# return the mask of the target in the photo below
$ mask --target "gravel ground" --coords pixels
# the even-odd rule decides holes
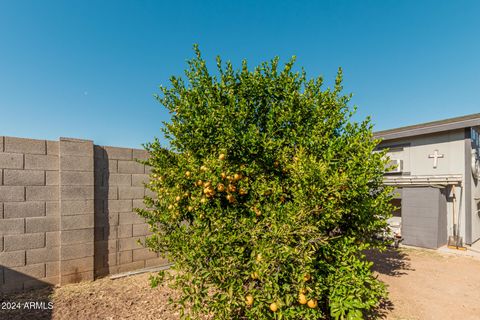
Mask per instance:
[[[388,252],[382,255],[376,254],[369,257],[376,262],[375,270],[381,280],[389,285],[389,299],[377,313],[376,318],[395,320],[418,319],[480,319],[480,292],[478,285],[480,281],[480,260],[469,257],[452,255],[425,250],[403,249],[397,252]],[[19,302],[34,301],[53,302],[53,310],[0,310],[0,319],[110,319],[153,319],[170,320],[179,318],[179,312],[167,304],[168,298],[175,295],[166,285],[151,289],[148,284],[148,273],[112,280],[106,278],[91,282],[68,285],[58,288],[36,290],[14,295],[0,296],[0,301]]]

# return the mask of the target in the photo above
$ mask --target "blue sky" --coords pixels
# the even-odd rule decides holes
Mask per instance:
[[[192,57],[192,44],[198,43],[205,57],[213,67],[216,54],[235,63],[246,57],[250,67],[278,55],[284,62],[293,55],[297,55],[297,65],[305,68],[310,76],[323,75],[328,84],[332,84],[338,66],[344,67],[344,91],[354,93],[353,102],[359,109],[356,120],[371,114],[376,130],[480,112],[478,96],[480,88],[480,1],[265,1],[42,1],[0,0],[0,135],[56,140],[61,136],[92,139],[97,144],[136,147],[160,135],[161,121],[168,119],[168,113],[152,98],[159,84],[166,84],[170,75],[181,75],[186,66],[185,60]]]

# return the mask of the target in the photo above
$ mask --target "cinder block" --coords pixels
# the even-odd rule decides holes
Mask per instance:
[[[134,161],[127,161],[119,160],[118,163],[118,172],[121,173],[141,174],[144,173],[144,165]]]
[[[93,186],[94,184],[94,176],[93,172],[85,172],[67,171],[63,171],[60,175],[60,179],[62,186]]]
[[[143,187],[145,186],[143,185],[149,182],[149,175],[145,174],[133,174],[132,177],[132,186]]]
[[[132,237],[132,225],[130,224],[126,225],[122,225],[116,226],[117,230],[117,237],[120,238],[128,238]]]
[[[45,233],[36,233],[34,234],[30,234],[8,235],[4,236],[4,251],[12,251],[25,250],[45,247]]]
[[[21,138],[11,137],[5,137],[4,145],[5,152],[19,153],[36,154],[46,154],[46,140],[38,140]]]
[[[145,165],[144,168],[144,173],[147,174],[151,174],[152,172],[152,167]]]
[[[120,251],[124,251],[142,248],[142,247],[138,242],[139,239],[140,241],[144,240],[144,237],[140,237],[138,238],[134,238],[118,239],[118,250]]]
[[[109,160],[108,163],[108,168],[107,168],[110,173],[115,173],[119,172],[118,169],[118,160]]]
[[[46,171],[46,185],[57,186],[59,185],[59,171]]]
[[[144,195],[144,188],[142,187],[132,187],[118,186],[119,199],[143,199]]]
[[[11,268],[11,269],[6,268],[4,271],[4,280],[5,284],[22,283],[29,280],[33,277],[33,278],[40,279],[45,277],[45,263],[40,263],[42,264],[37,264]]]
[[[59,275],[59,261],[55,261],[51,262],[48,262],[45,264],[46,268],[46,277],[54,277]]]
[[[66,275],[82,273],[88,271],[93,271],[94,263],[93,255],[92,257],[86,257],[78,259],[63,261],[61,261],[60,266],[62,277]]]
[[[146,223],[141,223],[143,224],[133,224],[132,227],[132,236],[136,237],[139,236],[144,236],[150,234],[149,227]]]
[[[87,229],[71,230],[63,230],[61,233],[61,241],[62,245],[69,245],[74,244],[89,243],[93,241],[94,237],[94,230],[91,228]]]
[[[93,213],[95,212],[94,207],[94,200],[71,200],[73,201],[62,200],[61,203],[62,211],[62,215],[69,215],[84,214]]]
[[[100,159],[106,158],[105,157],[105,151],[103,147],[102,146],[94,145],[94,157]]]
[[[105,266],[116,266],[117,264],[117,253],[111,253],[107,255],[107,260]]]
[[[130,174],[110,174],[107,181],[108,185],[127,186],[131,186],[132,182],[132,175]]]
[[[95,170],[94,173],[94,185],[97,187],[101,187],[107,184],[106,183],[105,181],[107,181],[104,172],[102,171]]]
[[[95,198],[105,200],[110,199],[114,200],[118,199],[118,187],[116,186],[111,186],[109,187],[95,187]]]
[[[21,186],[0,186],[0,202],[15,201],[24,201],[25,199],[25,188]]]
[[[4,150],[4,136],[0,136],[0,152],[3,152]],[[1,277],[0,279],[1,281]]]
[[[146,209],[146,206],[143,199],[142,200],[138,199],[134,199],[133,202],[133,208]]]
[[[40,186],[45,185],[45,172],[36,170],[15,170],[6,169],[4,172],[3,184],[8,186]]]
[[[122,212],[120,213],[119,214],[119,225],[128,224],[140,224],[145,223],[145,222],[144,218],[140,216],[136,213],[132,212]]]
[[[46,235],[46,246],[47,248],[60,246],[60,231],[55,231],[51,232],[46,232],[45,237]]]
[[[59,218],[55,217],[30,217],[25,219],[26,221],[26,233],[38,233],[43,232],[58,231],[59,229]]]
[[[27,265],[34,264],[50,262],[58,261],[60,258],[60,247],[44,247],[46,248],[31,249],[26,251],[26,263]]]
[[[132,210],[132,201],[130,200],[108,200],[106,203],[105,211],[108,212],[131,212]]]
[[[24,233],[25,227],[24,223],[24,219],[2,219],[0,225],[0,236],[3,235],[21,234]]]
[[[94,201],[94,209],[95,215],[100,215],[104,213],[105,212],[104,207],[105,206],[104,204],[105,200],[103,199],[97,199],[97,197]]]
[[[59,142],[57,141],[48,141],[47,139],[46,143],[47,149],[47,154],[54,155],[58,156],[59,154]]]
[[[145,188],[145,196],[148,197],[152,198],[153,199],[157,198],[158,194],[155,192],[147,188]]]
[[[152,259],[157,258],[157,253],[151,251],[147,248],[143,248],[141,249],[137,249],[133,250],[133,261],[138,261]]]
[[[141,269],[145,267],[145,265],[144,261],[139,261],[135,262],[131,262],[133,263],[119,265],[119,269],[118,267],[119,272],[124,272]]]
[[[61,253],[61,257],[62,263],[64,262],[62,261],[76,259],[87,257],[93,257],[94,253],[94,249],[93,238],[90,238],[92,242],[88,243],[84,243],[68,245],[63,245],[63,243],[62,242]],[[80,270],[83,271],[87,271],[85,270]]]
[[[169,262],[168,260],[162,257],[159,257],[157,258],[145,260],[145,267],[150,267],[167,265]]]
[[[7,219],[19,218],[30,217],[36,217],[45,216],[45,202],[7,202],[3,204],[4,208],[4,218]]]
[[[148,151],[140,149],[133,149],[133,159],[137,159],[144,160],[148,159],[149,155]]]
[[[94,170],[94,164],[93,157],[77,156],[65,156],[61,155],[60,158],[60,170],[63,171],[84,171],[93,172]]]
[[[48,170],[54,171],[59,169],[59,157],[55,155],[38,155],[26,154],[25,157],[25,169],[29,169]]]
[[[94,189],[93,185],[91,186],[61,186],[61,197],[62,201],[65,200],[93,200],[94,198]]]
[[[4,248],[3,243],[3,236],[4,235],[0,236],[0,252],[3,252]],[[1,273],[0,275],[0,284],[2,279],[1,277]],[[0,270],[1,272],[1,267]]]
[[[117,245],[118,240],[114,239],[110,239],[112,240],[107,240],[95,242],[95,250],[96,252],[101,254],[112,253],[117,252],[118,244]]]
[[[21,277],[15,277],[20,281],[12,282],[7,283],[9,284],[4,283],[4,284],[0,286],[0,293],[9,294],[23,291],[24,289],[24,283],[25,282],[21,281],[25,279],[25,277],[19,278]]]
[[[60,153],[62,157],[65,155],[82,156],[86,156],[93,157],[94,153],[94,150],[92,141],[84,140],[76,140],[68,138],[67,139],[61,138],[60,141]]]
[[[57,201],[47,201],[46,204],[46,215],[49,216],[59,216],[60,214],[59,202]]]
[[[71,274],[65,275],[60,275],[60,284],[62,285],[72,283],[76,283],[84,281],[93,281],[94,279],[94,274],[93,270],[89,270],[91,271],[81,272],[76,272]],[[93,262],[92,264],[92,269],[93,267]]]
[[[0,153],[0,166],[1,168],[10,169],[22,169],[24,166],[24,155],[22,154],[6,153]]]
[[[127,264],[132,262],[133,260],[133,255],[132,250],[128,250],[130,251],[126,251],[120,252],[118,253],[119,259],[119,264]]]
[[[25,251],[15,251],[11,252],[0,252],[0,266],[5,267],[11,267],[24,266],[25,264]]]
[[[29,201],[35,201],[42,200],[49,201],[58,200],[59,194],[58,189],[60,189],[56,186],[27,186],[26,189],[26,200]]]
[[[61,221],[61,230],[75,230],[80,229],[93,228],[94,226],[94,216],[90,214],[87,214],[83,215],[62,216]]]
[[[58,277],[48,277],[50,278],[46,278],[38,279],[40,280],[34,279],[28,280],[24,282],[24,290],[39,289],[44,287],[53,286],[57,284],[58,284]]]
[[[132,154],[133,156],[133,152],[132,149],[115,147],[103,146],[105,147],[103,147],[106,153],[106,157],[109,159],[122,160],[131,160],[133,159]]]

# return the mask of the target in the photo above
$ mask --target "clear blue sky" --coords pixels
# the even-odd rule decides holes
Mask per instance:
[[[310,76],[323,75],[330,85],[338,67],[343,66],[345,78],[344,91],[354,93],[353,103],[359,106],[357,120],[371,114],[377,130],[480,112],[480,1],[278,1],[102,1],[0,0],[0,135],[53,139],[61,136],[92,139],[96,144],[137,147],[160,134],[161,121],[168,119],[168,113],[152,98],[159,84],[166,84],[170,75],[182,75],[188,58],[192,57],[192,43],[198,43],[204,55],[213,65],[216,54],[236,63],[245,57],[251,66],[278,55],[284,61],[293,55],[297,56],[297,66],[304,66]]]

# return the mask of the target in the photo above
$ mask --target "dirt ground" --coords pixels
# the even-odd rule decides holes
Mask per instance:
[[[480,260],[469,257],[452,255],[425,250],[403,249],[396,252],[392,251],[387,253],[370,255],[371,259],[376,262],[375,269],[379,276],[389,287],[389,299],[377,313],[378,318],[391,320],[424,319],[480,319]],[[59,288],[37,290],[15,295],[0,296],[0,302],[17,302],[36,301],[53,302],[53,310],[0,310],[0,319],[129,319],[155,319],[170,320],[179,318],[179,312],[168,305],[167,301],[174,293],[164,285],[154,289],[148,286],[149,273],[112,280],[106,278],[91,282],[64,286]]]

